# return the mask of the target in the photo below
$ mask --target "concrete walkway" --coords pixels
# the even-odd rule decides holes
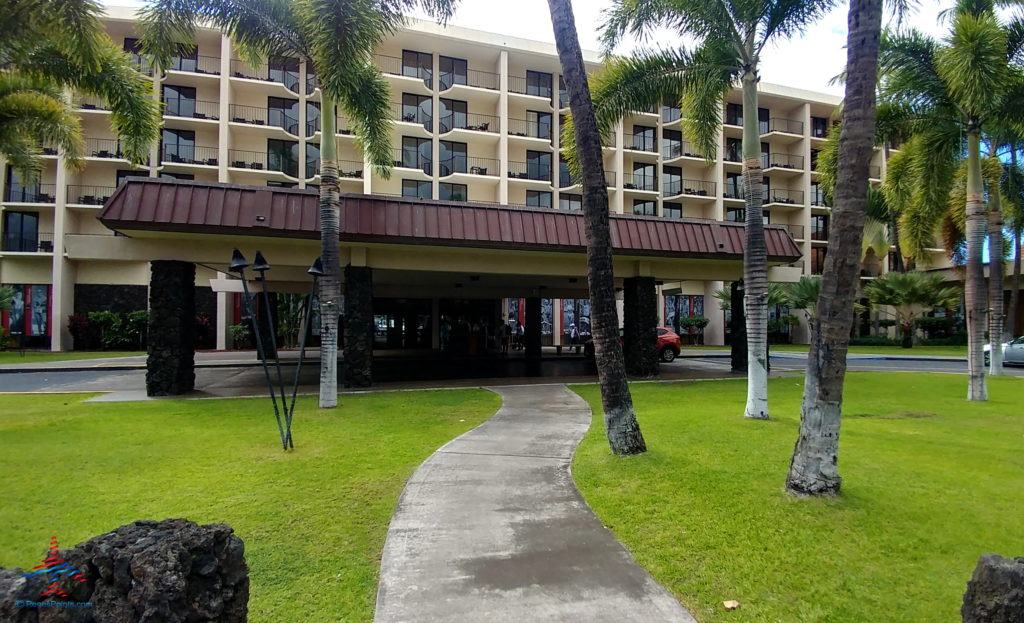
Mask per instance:
[[[591,414],[587,403],[563,385],[493,387],[505,402],[493,419],[445,445],[418,468],[408,483],[392,519],[383,555],[375,621],[484,621],[488,622],[589,621],[694,622],[688,612],[638,564],[594,515],[575,488],[569,472],[571,455],[589,426]]]

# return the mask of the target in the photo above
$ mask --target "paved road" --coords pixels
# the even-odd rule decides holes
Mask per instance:
[[[892,359],[884,359],[880,356],[862,355],[850,355],[848,359],[848,369],[852,371],[901,372],[919,372],[967,374],[966,362],[953,359],[936,360]],[[807,354],[787,351],[787,353],[772,353],[771,364],[773,372],[793,371],[802,372],[806,369]],[[684,366],[689,362],[698,362],[728,370],[730,365],[727,357],[708,357],[706,358],[685,358],[669,364],[662,364],[663,367]],[[1015,367],[1005,366],[1005,374],[1012,376],[1024,376],[1024,367]]]

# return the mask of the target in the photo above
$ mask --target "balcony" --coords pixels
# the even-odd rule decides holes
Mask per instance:
[[[56,184],[40,184],[29,187],[23,187],[17,184],[8,184],[5,193],[5,202],[14,203],[53,204],[55,201]]]
[[[802,191],[783,189],[777,189],[771,188],[766,190],[764,198],[764,205],[783,205],[800,206],[804,204],[804,196]]]
[[[667,198],[681,195],[714,199],[716,190],[715,182],[700,180],[681,179],[681,180],[666,181],[663,185],[663,196]]]
[[[121,150],[120,141],[117,139],[95,138],[86,138],[84,154],[88,157],[106,159],[123,160],[124,158]]]
[[[400,122],[419,124],[428,132],[433,132],[432,127],[433,119],[431,114],[418,106],[406,105],[396,102],[392,102],[391,107],[392,117],[396,120]]]
[[[385,55],[374,55],[374,60],[381,72],[386,74],[421,79],[427,88],[432,88],[432,70],[425,67],[414,66],[405,64],[402,58]]]
[[[339,180],[350,179],[362,179],[363,175],[364,163],[359,161],[342,160],[338,160],[338,174]],[[320,159],[307,162],[305,171],[307,179],[320,175]],[[292,176],[296,176],[290,170],[291,162],[275,163],[272,158],[271,166],[276,168],[271,168],[270,170],[280,171]],[[288,168],[289,170],[282,171],[281,166]]]
[[[762,166],[763,169],[787,169],[797,171],[803,171],[804,160],[802,156],[793,155],[782,153],[761,154]]]
[[[785,224],[781,224],[788,232],[793,239],[798,240],[804,240],[804,226],[800,225]],[[812,238],[813,240],[813,233]]]
[[[272,65],[268,63],[263,63],[258,66],[254,67],[239,59],[231,59],[230,63],[231,71],[231,77],[280,84],[296,94],[299,90],[299,73],[296,59],[294,67],[289,67],[284,64],[276,62]]]
[[[652,191],[657,192],[658,180],[656,175],[639,174],[632,172],[625,172],[623,187],[627,190]]]
[[[550,165],[522,162],[510,161],[508,165],[507,177],[511,179],[533,180],[550,182],[552,178],[552,169]]]
[[[548,122],[543,123],[521,119],[510,118],[508,121],[509,125],[508,132],[510,136],[535,138],[546,140],[552,140],[554,135],[552,124]]]
[[[277,127],[292,135],[297,135],[299,124],[297,113],[278,108],[257,107],[232,104],[229,107],[230,120],[234,123],[241,123],[260,126]]]
[[[116,187],[84,185],[67,185],[67,203],[71,204],[93,206],[102,206],[105,202],[112,195]]]
[[[481,158],[458,155],[438,163],[440,166],[440,173],[441,177],[459,173],[484,176],[497,176],[499,171],[500,164],[497,159]]]
[[[723,193],[723,198],[729,200],[745,200],[745,191],[742,185],[738,184],[727,184],[724,186]]]
[[[500,132],[500,122],[498,117],[494,116],[472,113],[451,112],[439,118],[440,133],[446,133],[456,129],[461,129],[474,131],[496,133]]]
[[[88,96],[78,96],[76,107],[78,110],[89,111],[94,111],[109,112],[109,106],[105,101],[99,98]]]
[[[512,93],[542,98],[552,101],[553,89],[548,85],[530,84],[525,76],[520,76],[510,75],[508,78],[509,84],[508,91]]]
[[[760,134],[780,133],[796,135],[803,135],[803,122],[782,118],[771,118],[767,121],[759,121],[759,130]]]
[[[172,57],[171,63],[167,68],[168,71],[177,71],[194,73],[212,75],[220,75],[220,58],[216,57],[199,55],[194,55],[190,57]]]
[[[297,177],[298,169],[298,162],[290,158],[282,157],[278,154],[270,154],[263,152],[228,149],[229,167],[237,169],[247,169],[253,171],[270,171],[284,173],[292,177]]]
[[[813,241],[828,241],[829,234],[827,226],[826,227],[814,226],[812,224],[811,239]]]
[[[13,253],[52,253],[54,248],[52,232],[38,232],[33,235],[29,235],[23,232],[4,232],[2,240],[2,251]]]
[[[392,148],[393,162],[393,166],[397,168],[402,168],[420,170],[427,175],[432,175],[432,163],[429,157],[422,155],[415,149]]]
[[[220,114],[218,102],[194,100],[182,99],[166,102],[164,117],[175,117],[217,121]]]
[[[152,68],[148,59],[140,53],[128,53],[129,59],[131,64],[136,70],[145,75],[150,76],[152,75]]]
[[[683,157],[703,160],[703,156],[697,153],[694,147],[686,141],[678,142],[664,143],[662,149],[662,155],[665,160],[672,160]]]
[[[161,150],[161,164],[181,164],[190,165],[209,166],[213,167],[218,166],[219,151],[217,147],[170,145],[164,145]]]
[[[626,137],[627,142],[624,148],[630,150],[654,153],[658,152],[656,140],[652,137],[649,137],[636,135],[631,135]]]
[[[830,207],[826,197],[825,193],[819,190],[812,190],[810,197],[810,205],[817,207]]]
[[[465,74],[458,72],[445,72],[443,70],[440,74],[440,90],[445,91],[455,86],[459,85],[498,91],[500,82],[500,76],[496,73],[471,69],[467,69]]]

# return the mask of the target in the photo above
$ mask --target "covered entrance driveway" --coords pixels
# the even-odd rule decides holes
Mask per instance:
[[[545,302],[587,298],[584,222],[579,212],[354,194],[344,196],[339,243],[344,271],[344,368],[348,385],[367,386],[373,379],[373,348],[377,345],[442,352],[445,320],[454,328],[462,314],[471,332],[507,319],[510,300],[522,301],[524,358],[540,362]],[[226,271],[232,248],[237,247],[250,258],[260,249],[270,262],[269,285],[273,292],[306,292],[310,286],[305,270],[319,254],[318,198],[315,191],[131,177],[110,198],[99,217],[104,225],[118,233],[117,258],[152,261],[150,351],[151,393],[175,393],[191,388],[190,301],[181,284],[195,281],[197,272],[213,286],[226,320],[229,293],[240,291],[240,282]],[[735,280],[742,274],[743,226],[739,223],[613,215],[611,220],[615,276],[620,285],[626,343],[653,343],[658,317],[658,287],[661,282]],[[765,226],[770,262],[779,265],[798,260],[800,250],[783,227]],[[657,371],[652,349],[627,348],[630,372],[647,376]],[[775,280],[793,280],[800,270],[777,265]],[[486,350],[478,342],[477,357]],[[493,308],[489,321],[481,316]]]

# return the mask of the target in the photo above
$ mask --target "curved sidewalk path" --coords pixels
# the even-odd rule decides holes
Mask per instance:
[[[562,384],[492,388],[503,398],[503,406],[488,422],[446,444],[419,467],[408,482],[393,516],[384,548],[375,620],[382,623],[413,621],[515,621],[592,621],[695,622],[688,612],[639,565],[590,510],[572,482],[569,470],[572,454],[591,422],[590,406]]]

